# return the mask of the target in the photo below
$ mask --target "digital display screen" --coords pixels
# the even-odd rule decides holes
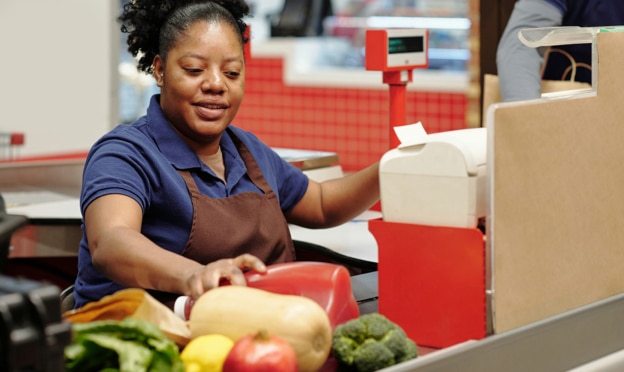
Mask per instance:
[[[412,36],[410,37],[390,37],[388,40],[388,53],[390,54],[405,53],[424,52],[424,36]]]

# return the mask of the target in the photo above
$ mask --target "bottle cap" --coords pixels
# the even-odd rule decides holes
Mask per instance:
[[[173,310],[175,314],[183,320],[188,320],[186,316],[186,305],[189,298],[188,296],[179,296],[175,301]]]

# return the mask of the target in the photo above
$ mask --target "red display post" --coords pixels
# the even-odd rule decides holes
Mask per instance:
[[[410,338],[420,346],[435,348],[444,348],[469,340],[483,339],[487,333],[485,235],[477,228],[458,228],[387,222],[379,219],[369,221],[369,229],[378,242],[378,311],[402,327]]]
[[[389,114],[390,112],[389,141],[389,148],[392,149],[399,146],[400,142],[394,131],[394,127],[407,124],[406,115],[406,105],[407,83],[412,81],[412,70],[402,70],[400,71],[395,71],[383,72],[383,82],[389,85],[390,99]]]
[[[400,143],[394,131],[394,127],[407,124],[406,115],[406,91],[407,83],[412,82],[412,69],[428,67],[428,31],[423,29],[392,29],[388,30],[378,29],[369,29],[366,33],[366,70],[383,72],[383,82],[389,85],[390,91],[390,102],[389,111],[390,115],[389,128],[389,149],[396,148]]]

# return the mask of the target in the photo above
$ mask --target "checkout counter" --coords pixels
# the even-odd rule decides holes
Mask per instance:
[[[449,148],[447,138],[440,142],[438,164],[451,164],[448,160],[463,153],[464,183],[456,182],[466,192],[473,184],[486,189],[485,200],[471,191],[465,194],[464,201],[476,200],[484,205],[468,212],[462,207],[471,203],[453,203],[457,213],[444,221],[426,220],[415,210],[408,216],[384,208],[383,171],[396,172],[392,164],[410,163],[410,171],[400,167],[403,180],[431,174],[431,189],[421,190],[406,186],[388,185],[409,201],[414,191],[436,200],[439,189],[447,195],[436,202],[440,216],[446,215],[445,199],[455,200],[460,188],[449,188],[452,182],[446,169],[421,167],[419,158],[424,157],[432,142],[427,140],[385,154],[390,162],[385,166],[382,158],[382,209],[385,219],[371,221],[370,227],[379,244],[378,282],[380,312],[392,315],[414,338],[446,345],[438,351],[387,369],[391,371],[618,371],[624,367],[624,293],[622,243],[624,239],[624,194],[620,191],[624,176],[619,165],[624,155],[619,139],[624,135],[621,119],[624,113],[619,97],[624,81],[620,68],[624,60],[622,27],[564,28],[526,30],[520,35],[524,43],[533,47],[592,42],[594,56],[592,89],[546,95],[537,100],[495,104],[488,109],[484,139],[474,142],[464,135],[459,145]],[[469,145],[476,144],[486,149],[484,183],[479,183],[479,163]],[[416,296],[401,288],[402,301],[394,301],[399,294],[397,281],[409,283]],[[478,221],[481,214],[486,218],[480,242]],[[463,253],[463,261],[454,266],[443,266]],[[433,333],[449,322],[456,322],[442,334]],[[479,325],[480,329],[464,327],[465,322]],[[419,203],[426,209],[428,199],[423,197]],[[431,264],[436,264],[444,270],[432,271]],[[451,305],[457,306],[457,312],[449,311]],[[421,169],[417,176],[411,169]],[[475,271],[462,271],[471,266]]]

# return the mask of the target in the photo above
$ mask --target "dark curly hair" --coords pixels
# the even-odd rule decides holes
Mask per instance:
[[[128,34],[127,40],[128,50],[134,58],[138,56],[138,70],[150,74],[153,68],[152,63],[155,56],[159,54],[165,62],[168,52],[177,40],[178,36],[198,20],[215,21],[224,21],[239,31],[241,45],[248,42],[247,32],[247,25],[242,19],[249,15],[250,8],[244,0],[130,0],[123,8],[122,14],[118,18],[122,25],[121,31]]]

